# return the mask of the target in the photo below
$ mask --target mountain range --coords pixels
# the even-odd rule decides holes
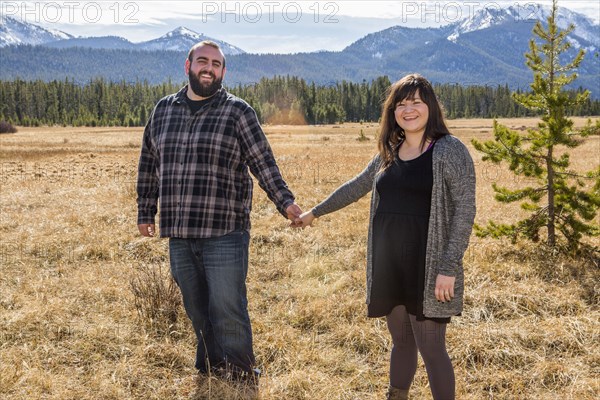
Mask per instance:
[[[445,83],[501,85],[507,84],[513,88],[527,89],[533,74],[526,68],[524,53],[528,51],[533,27],[538,20],[545,21],[550,11],[541,5],[535,10],[512,6],[500,9],[496,6],[483,8],[468,18],[439,28],[412,28],[397,26],[367,35],[340,51],[329,51],[289,54],[251,54],[231,44],[199,34],[188,28],[180,27],[156,39],[139,43],[133,43],[123,38],[112,36],[82,38],[58,31],[51,31],[7,17],[0,21],[0,44],[2,55],[0,62],[0,79],[39,79],[48,80],[69,78],[79,82],[86,82],[96,77],[117,81],[130,81],[147,80],[153,83],[187,80],[183,73],[183,61],[191,45],[203,39],[211,39],[220,44],[227,57],[228,73],[226,79],[228,85],[246,84],[276,75],[296,76],[321,84],[333,83],[343,80],[358,82],[371,80],[379,76],[388,75],[392,81],[409,72],[420,72],[434,82]],[[559,26],[564,29],[572,22],[577,27],[569,36],[571,47],[565,57],[573,57],[580,48],[587,53],[578,71],[579,77],[575,85],[590,89],[596,99],[600,94],[600,26],[584,15],[560,7],[557,20]],[[43,64],[31,63],[35,58],[45,60]]]
[[[31,23],[22,22],[14,18],[2,15],[0,18],[0,47],[25,44],[38,45],[60,40],[67,40],[75,37],[59,30],[52,30],[46,29]]]
[[[33,24],[23,22],[11,17],[3,15],[0,19],[0,47],[24,45],[40,45],[53,48],[63,48],[80,47],[98,49],[109,49],[146,50],[150,51],[157,50],[187,51],[194,44],[203,40],[211,40],[219,44],[226,55],[232,55],[246,53],[239,48],[230,44],[193,31],[184,27],[179,27],[158,38],[144,42],[134,43],[124,38],[116,36],[88,37],[77,37],[58,30],[49,30]]]

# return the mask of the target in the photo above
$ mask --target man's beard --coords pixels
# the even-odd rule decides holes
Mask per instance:
[[[221,88],[222,84],[222,77],[217,79],[215,75],[211,73],[213,80],[211,84],[205,85],[201,83],[199,77],[191,71],[188,74],[189,83],[190,87],[194,93],[198,96],[203,97],[209,97],[213,95]]]

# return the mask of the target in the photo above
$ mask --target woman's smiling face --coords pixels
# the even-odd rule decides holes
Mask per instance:
[[[419,90],[416,90],[412,99],[406,98],[397,103],[394,112],[396,121],[400,127],[404,130],[405,134],[424,133],[429,117],[429,109],[427,105],[420,97]]]

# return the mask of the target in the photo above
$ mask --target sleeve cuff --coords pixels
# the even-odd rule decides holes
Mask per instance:
[[[155,224],[155,216],[152,216],[140,214],[138,212],[137,223],[138,225],[145,224]]]
[[[456,277],[457,274],[456,271],[458,269],[453,266],[446,264],[444,265],[438,269],[438,274],[451,277]]]
[[[281,211],[280,211],[282,215],[286,218],[287,218],[287,215],[286,210],[290,205],[294,204],[295,199],[288,199],[283,202]]]

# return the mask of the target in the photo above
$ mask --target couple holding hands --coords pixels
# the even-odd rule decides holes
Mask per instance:
[[[347,206],[371,192],[366,276],[368,317],[386,317],[392,343],[387,399],[406,399],[417,367],[417,353],[421,354],[426,367],[433,398],[447,400],[455,398],[454,370],[445,345],[446,325],[462,311],[464,281],[462,259],[468,245],[475,214],[475,175],[473,162],[466,147],[448,131],[441,107],[429,82],[418,74],[407,75],[392,85],[383,104],[378,141],[378,152],[361,173],[341,186],[308,212],[302,213],[280,173],[269,145],[252,108],[244,101],[228,93],[221,85],[226,71],[225,57],[218,45],[206,40],[193,46],[184,65],[189,83],[177,93],[161,99],[153,111],[145,128],[138,172],[138,228],[143,236],[154,236],[156,215],[160,198],[160,236],[169,238],[171,272],[182,293],[184,306],[198,338],[195,366],[201,375],[229,371],[227,376],[256,384],[260,372],[256,370],[246,292],[252,187],[251,172],[281,213],[292,221],[293,227],[307,227],[317,218]]]

